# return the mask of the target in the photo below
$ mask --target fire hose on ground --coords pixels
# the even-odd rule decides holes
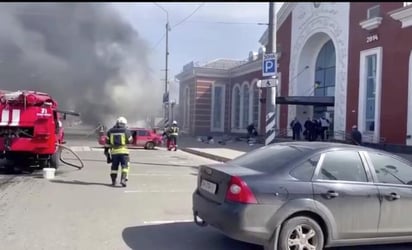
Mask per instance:
[[[80,170],[84,167],[84,163],[79,156],[79,155],[74,152],[71,148],[66,146],[62,144],[56,143],[56,146],[58,146],[60,150],[59,160],[64,164],[78,169]],[[80,166],[70,163],[64,160],[62,156],[63,149],[67,150],[73,154],[77,159],[80,163]]]

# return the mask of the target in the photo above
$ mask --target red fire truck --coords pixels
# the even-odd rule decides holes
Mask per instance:
[[[58,103],[49,94],[35,91],[8,91],[0,90],[0,158],[6,158],[7,162],[7,166],[15,165],[37,167],[42,168],[47,167],[58,168],[61,150],[61,145],[64,144],[64,130],[61,120],[65,118],[67,114],[79,116],[77,113],[58,110]]]

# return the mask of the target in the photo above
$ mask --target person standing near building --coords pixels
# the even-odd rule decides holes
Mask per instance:
[[[290,123],[292,129],[293,135],[293,140],[300,140],[300,136],[302,131],[302,126],[298,119],[295,116],[295,118],[291,123],[291,125]]]
[[[362,145],[362,135],[358,129],[356,125],[354,125],[352,126],[351,139],[352,143],[356,145]]]
[[[321,133],[321,140],[324,141],[326,137],[326,140],[329,139],[329,129],[330,123],[328,119],[326,119],[325,115],[322,115],[321,119],[320,117]]]
[[[121,165],[121,175],[120,182],[123,187],[126,187],[127,180],[129,168],[129,151],[127,145],[133,143],[133,138],[131,133],[129,129],[127,129],[127,120],[123,117],[119,117],[116,122],[116,125],[107,132],[106,142],[110,148],[111,160],[112,163],[110,176],[112,181],[112,186],[116,186],[117,174],[118,176],[119,165]]]
[[[322,140],[322,133],[323,129],[322,131],[321,119],[319,118],[317,119],[315,119],[316,125],[316,134],[315,141],[319,140],[318,139],[318,138]]]
[[[166,125],[163,130],[162,136],[163,140],[163,142],[166,142],[166,148],[168,149],[170,144],[169,131],[169,127]]]
[[[312,137],[311,132],[312,134],[312,128],[313,124],[309,116],[308,119],[305,121],[304,126],[305,129],[303,135],[304,135],[306,140],[310,141]]]
[[[177,139],[179,132],[179,127],[177,125],[177,121],[173,121],[172,125],[169,129],[168,134],[169,134],[170,142],[173,142],[173,146],[176,152],[177,146]],[[168,150],[171,150],[170,145],[170,143],[168,143]]]

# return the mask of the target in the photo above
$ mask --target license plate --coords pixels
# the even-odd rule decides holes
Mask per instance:
[[[210,182],[206,180],[202,180],[201,183],[201,184],[200,188],[210,193],[215,194],[217,186],[215,183]]]

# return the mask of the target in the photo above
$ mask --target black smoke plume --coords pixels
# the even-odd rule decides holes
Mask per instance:
[[[58,101],[61,109],[70,109],[81,113],[81,118],[84,123],[95,125],[100,122],[107,124],[113,124],[115,118],[121,115],[126,116],[130,122],[145,118],[149,114],[155,113],[161,100],[161,90],[160,85],[154,87],[148,60],[148,48],[135,29],[121,17],[120,13],[107,3],[0,3],[0,89],[11,90],[34,90],[49,93]]]

